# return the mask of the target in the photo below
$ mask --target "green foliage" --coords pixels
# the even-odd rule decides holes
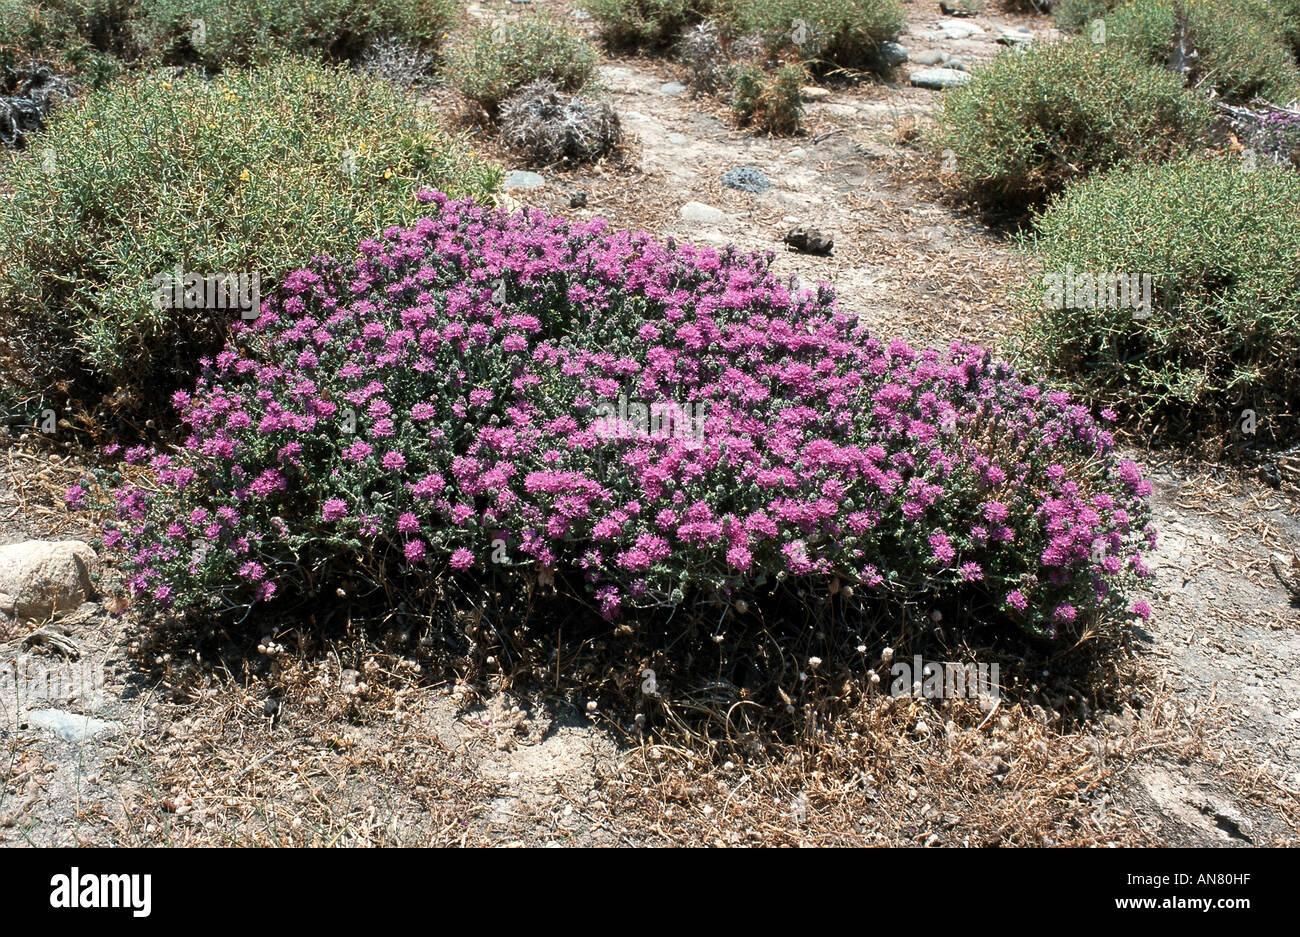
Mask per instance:
[[[811,67],[820,70],[836,67],[880,70],[884,67],[879,52],[881,43],[894,38],[905,25],[905,17],[898,0],[736,0],[732,16],[736,30],[743,33],[754,32],[762,35],[768,48],[779,54],[793,54]]]
[[[499,184],[499,171],[481,165],[462,142],[441,131],[426,109],[413,104],[396,87],[331,67],[285,58],[251,71],[232,70],[219,80],[154,76],[124,81],[56,111],[48,130],[29,154],[11,154],[4,175],[11,197],[0,203],[0,336],[33,387],[44,388],[67,378],[72,394],[123,388],[123,405],[156,404],[222,337],[225,324],[240,313],[222,309],[177,310],[155,307],[153,278],[176,270],[204,275],[245,272],[261,276],[263,294],[304,256],[351,251],[358,239],[418,216],[415,192],[426,185],[481,196]]]
[[[585,0],[584,7],[598,23],[600,37],[610,46],[617,49],[640,49],[663,50],[677,41],[685,31],[721,9],[724,4],[716,0]]]
[[[1300,384],[1295,366],[1300,354],[1300,173],[1274,166],[1250,171],[1240,160],[1187,159],[1160,166],[1142,166],[1113,171],[1073,186],[1035,219],[1034,232],[1024,243],[1042,263],[1045,273],[1152,275],[1152,303],[1148,316],[1101,301],[1093,308],[1050,295],[1053,284],[1045,279],[1027,289],[1025,299],[1039,309],[1031,315],[1031,350],[1055,376],[1091,389],[1142,416],[1169,415],[1190,420],[1237,404],[1274,417],[1298,412]]]
[[[1213,88],[1225,99],[1246,102],[1258,96],[1283,103],[1300,94],[1300,72],[1283,36],[1272,6],[1262,0],[1130,0],[1106,17],[1106,43],[1119,45],[1152,63],[1175,68],[1185,67],[1188,82]]]
[[[1068,181],[1127,160],[1161,160],[1188,147],[1209,126],[1210,108],[1202,96],[1187,92],[1178,76],[1118,51],[1106,49],[1081,38],[1065,42],[1036,44],[1025,50],[1007,51],[976,73],[968,85],[946,92],[939,116],[938,146],[955,156],[956,168],[978,198],[1034,202],[1062,188]]]
[[[1104,17],[1116,6],[1119,0],[1056,0],[1052,7],[1052,13],[1057,26],[1063,30],[1071,32],[1087,31],[1087,27],[1096,20]]]
[[[757,67],[750,65],[743,66],[736,72],[733,84],[732,111],[741,126],[754,125],[758,130],[775,135],[794,135],[801,129],[803,112],[800,90],[808,76],[801,65],[787,64],[779,67],[771,77]]]
[[[562,91],[571,93],[581,90],[592,80],[598,61],[598,52],[588,41],[549,16],[537,14],[514,21],[482,26],[472,30],[449,50],[446,71],[448,79],[460,93],[495,117],[503,101],[525,86],[537,81],[549,81]]]
[[[459,17],[459,4],[452,0],[140,0],[139,46],[152,58],[171,63],[198,63],[211,70],[267,61],[281,49],[327,60],[355,60],[373,40],[380,37],[397,38],[423,46],[437,46]]]
[[[132,25],[136,10],[136,0],[51,0],[45,3],[34,0],[0,0],[0,68],[23,64],[34,59],[51,63],[62,70],[75,70],[91,83],[100,84],[117,76],[122,71],[121,60],[136,57],[135,40]]]

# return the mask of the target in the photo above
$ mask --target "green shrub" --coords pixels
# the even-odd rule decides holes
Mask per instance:
[[[572,93],[582,89],[593,77],[598,61],[598,52],[588,41],[551,17],[537,14],[514,21],[482,26],[472,30],[449,50],[446,75],[460,93],[495,117],[502,102],[525,86],[540,80],[551,81],[559,90]]]
[[[1300,61],[1300,0],[1274,0],[1272,6],[1279,21],[1281,33],[1286,40],[1296,58]]]
[[[1052,13],[1057,26],[1063,30],[1071,32],[1084,31],[1087,26],[1096,20],[1104,17],[1115,7],[1119,0],[1056,0],[1052,7]]]
[[[584,7],[597,22],[601,39],[614,49],[640,49],[663,50],[677,41],[688,28],[697,24],[718,10],[723,5],[717,0],[585,0]]]
[[[1073,186],[1036,218],[1033,233],[1025,242],[1049,275],[1150,274],[1152,301],[1146,315],[1121,302],[1087,305],[1085,288],[1072,297],[1050,294],[1057,283],[1045,279],[1028,288],[1025,298],[1039,308],[1030,321],[1031,348],[1056,376],[1089,387],[1140,415],[1171,414],[1191,419],[1225,406],[1250,406],[1262,415],[1294,414],[1300,402],[1300,229],[1300,174],[1274,166],[1248,171],[1239,160],[1188,159],[1160,166],[1142,166],[1113,171]]]
[[[1280,24],[1269,5],[1261,0],[1130,0],[1106,17],[1106,43],[1120,45],[1155,65],[1177,65],[1178,37],[1183,34],[1188,55],[1185,60],[1187,80],[1193,84],[1206,84],[1228,100],[1248,101],[1258,96],[1274,101],[1287,102],[1300,93],[1300,72],[1280,31]]]
[[[122,406],[153,403],[192,370],[196,358],[220,342],[225,324],[240,313],[225,309],[175,310],[155,307],[154,277],[175,271],[203,276],[242,272],[261,276],[263,294],[305,254],[351,251],[357,239],[416,216],[415,191],[430,184],[480,196],[498,184],[498,171],[480,165],[462,143],[441,132],[426,109],[413,105],[396,87],[333,68],[287,58],[251,71],[232,71],[219,80],[157,76],[130,79],[57,110],[40,145],[29,155],[12,155],[4,177],[11,196],[0,203],[0,337],[26,373],[27,384],[40,388],[70,380],[69,392],[124,390]]]
[[[779,53],[793,53],[810,66],[820,70],[830,67],[880,69],[885,68],[879,53],[881,43],[894,38],[905,25],[905,17],[898,0],[736,0],[732,15],[737,31],[760,33],[771,51]]]
[[[375,39],[395,38],[425,46],[437,46],[459,17],[459,4],[452,0],[140,0],[139,44],[152,57],[168,63],[198,63],[211,70],[266,61],[282,50],[330,60],[356,60]]]
[[[137,53],[132,25],[136,10],[136,0],[52,0],[48,2],[33,0],[0,0],[0,69],[26,63],[32,60],[47,62],[62,70],[79,72],[89,83],[100,84],[117,76],[122,71],[121,60],[134,58]]]
[[[736,73],[733,86],[732,111],[741,126],[755,125],[761,131],[776,135],[794,135],[801,129],[803,111],[800,91],[808,76],[801,65],[787,64],[777,69],[774,75],[769,77],[760,69],[751,65],[741,67]]]
[[[978,197],[1033,202],[1063,187],[1068,181],[1126,160],[1159,160],[1184,149],[1209,126],[1209,102],[1183,88],[1180,77],[1121,53],[1078,39],[1065,42],[1036,44],[1023,51],[1008,51],[977,72],[966,86],[948,91],[941,106],[937,143],[956,159],[956,168]]]

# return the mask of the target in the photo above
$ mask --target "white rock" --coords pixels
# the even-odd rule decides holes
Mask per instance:
[[[513,170],[505,177],[504,188],[532,189],[545,185],[546,179],[541,175],[534,172],[522,170]]]
[[[696,201],[690,201],[683,205],[679,212],[682,220],[705,224],[718,224],[725,220],[725,213],[715,207]]]
[[[58,737],[66,741],[79,742],[107,733],[114,734],[121,731],[121,725],[91,717],[54,709],[31,710],[27,715],[28,724],[54,732]]]
[[[0,612],[23,619],[48,617],[54,613],[76,609],[93,593],[90,577],[96,558],[94,551],[84,542],[72,540],[59,542],[33,541],[0,547]]]
[[[820,101],[830,97],[831,93],[828,89],[812,85],[800,87],[800,96],[803,101],[808,102]]]

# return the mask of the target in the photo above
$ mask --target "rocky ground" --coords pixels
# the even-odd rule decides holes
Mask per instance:
[[[0,623],[0,669],[51,676],[47,682],[0,679],[0,844],[724,844],[1295,844],[1300,824],[1300,619],[1269,558],[1290,560],[1300,536],[1295,487],[1273,488],[1227,465],[1135,450],[1152,471],[1161,544],[1150,600],[1157,614],[1137,632],[1118,669],[1126,689],[1105,712],[1042,690],[995,711],[871,700],[775,753],[747,756],[671,733],[644,736],[628,720],[497,679],[471,684],[421,672],[414,657],[354,640],[323,651],[224,651],[213,659],[170,659],[111,600],[111,571],[82,605],[75,561],[64,564],[67,610],[38,621]],[[690,97],[681,70],[666,60],[608,58],[600,76],[633,140],[624,162],[515,178],[509,201],[698,242],[777,252],[776,270],[808,284],[827,280],[874,331],[930,343],[965,339],[1007,349],[1018,333],[1004,296],[1027,270],[1005,236],[948,199],[944,166],[922,140],[941,91],[913,86],[908,77],[937,66],[958,73],[999,53],[1006,41],[1052,38],[1047,18],[989,12],[954,22],[916,0],[902,42],[910,58],[892,84],[833,85],[809,92],[807,134],[772,139],[734,129],[717,101]],[[88,538],[87,522],[59,508],[59,491],[76,476],[78,461],[32,436],[11,439],[0,484],[0,544]],[[794,227],[815,228],[835,240],[829,257],[786,251],[781,239]],[[771,187],[755,195],[725,187],[721,175],[738,166],[761,170]],[[472,5],[471,16],[498,16],[509,3]],[[0,593],[17,560],[0,549]],[[449,106],[447,94],[433,92],[432,106]]]

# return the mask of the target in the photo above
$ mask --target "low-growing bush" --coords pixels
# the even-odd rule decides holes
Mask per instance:
[[[25,144],[29,134],[42,129],[52,109],[70,99],[74,93],[74,86],[66,77],[55,74],[49,67],[30,65],[25,68],[0,67],[0,145],[17,149]]]
[[[549,81],[540,81],[529,85],[503,103],[500,120],[502,139],[513,149],[526,155],[533,164],[546,165],[564,162],[575,163],[591,161],[612,153],[622,140],[621,122],[614,108],[606,102],[578,94],[565,94]]]
[[[975,346],[924,351],[872,338],[825,286],[791,295],[769,269],[773,257],[658,243],[647,235],[609,231],[602,220],[577,224],[532,211],[508,214],[429,193],[431,217],[362,244],[355,264],[294,272],[256,323],[237,323],[230,345],[208,364],[194,392],[175,396],[190,435],[175,451],[124,453],[137,468],[104,476],[116,517],[103,534],[142,606],[242,614],[257,602],[331,595],[344,579],[399,590],[430,576],[518,575],[518,583],[581,582],[608,619],[700,599],[726,604],[784,583],[812,583],[816,594],[850,585],[900,598],[944,591],[970,608],[993,608],[1036,634],[1072,633],[1102,612],[1121,612],[1125,585],[1145,572],[1142,556],[1154,540],[1144,499],[1151,489],[1134,464],[1117,459],[1111,435],[1062,393],[1045,393]],[[79,485],[67,497],[80,506],[88,492]]]
[[[795,64],[785,64],[769,75],[756,66],[749,65],[738,68],[734,77],[732,101],[732,111],[741,126],[754,126],[761,131],[775,135],[793,135],[801,129],[803,112],[800,90],[808,76],[802,66]]]
[[[1300,61],[1300,0],[1273,0],[1272,7],[1280,23],[1281,32],[1297,60]]]
[[[977,196],[995,202],[1034,202],[1058,190],[1071,180],[1125,161],[1161,160],[1188,148],[1208,129],[1211,112],[1207,100],[1186,90],[1178,76],[1123,53],[1078,39],[1005,52],[975,74],[970,84],[948,91],[941,106],[937,144],[955,157],[957,170]]]
[[[883,71],[888,67],[880,51],[881,44],[896,37],[905,24],[905,17],[898,0],[736,0],[731,16],[737,31],[761,33],[772,52],[794,54],[813,70],[822,71],[832,68],[865,69]]]
[[[1113,171],[1073,186],[1036,218],[1027,246],[1038,257],[1049,277],[1105,277],[1094,303],[1087,281],[1068,293],[1055,278],[1033,283],[1028,294],[1030,331],[1035,356],[1055,374],[1142,416],[1171,417],[1190,426],[1231,426],[1229,407],[1250,407],[1276,424],[1298,412],[1300,337],[1300,173],[1266,165],[1251,171],[1238,159],[1193,159]],[[1149,307],[1134,288],[1145,274],[1151,276]],[[1127,276],[1129,285],[1112,298],[1111,276]]]
[[[1262,0],[1214,0],[1210,2],[1189,2],[1185,0],[1128,0],[1105,18],[1105,43],[1120,46],[1151,63],[1184,73],[1189,84],[1209,86],[1225,99],[1247,102],[1258,96],[1281,104],[1300,94],[1300,71],[1281,33],[1280,26],[1271,6]]]
[[[1055,0],[1052,6],[1052,14],[1058,27],[1069,32],[1087,32],[1087,26],[1106,16],[1121,0]]]
[[[687,29],[699,23],[724,5],[716,0],[584,0],[583,6],[597,22],[601,39],[614,49],[636,49],[663,50],[675,43]]]
[[[98,86],[118,76],[123,70],[123,60],[134,60],[137,56],[133,26],[137,8],[135,0],[0,0],[0,68],[24,67],[35,61],[52,65],[61,71],[75,71],[83,81]]]
[[[219,80],[161,75],[124,81],[55,111],[37,154],[12,157],[3,178],[11,196],[0,201],[0,337],[28,385],[43,389],[59,383],[75,394],[122,390],[122,405],[157,403],[192,372],[197,355],[220,347],[225,324],[241,311],[196,301],[174,309],[158,296],[155,278],[176,272],[203,277],[236,274],[260,277],[266,291],[304,255],[352,251],[358,237],[416,217],[415,193],[425,184],[445,185],[461,193],[481,195],[497,184],[499,171],[477,163],[463,143],[442,133],[427,110],[409,101],[399,88],[342,70],[286,58],[259,69],[231,72]]]
[[[483,108],[494,119],[503,101],[530,83],[544,80],[553,83],[559,90],[572,93],[582,90],[592,79],[598,62],[598,52],[587,40],[550,16],[537,14],[514,21],[481,26],[472,30],[449,50],[446,72],[448,79],[465,98]]]
[[[337,61],[356,61],[376,40],[397,38],[419,46],[436,48],[461,15],[456,0],[137,0],[140,9],[136,43],[153,59],[172,64],[199,64],[210,70],[264,62],[284,51]]]

